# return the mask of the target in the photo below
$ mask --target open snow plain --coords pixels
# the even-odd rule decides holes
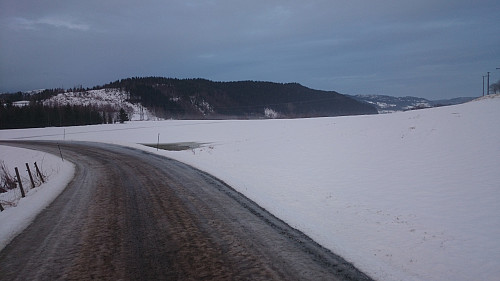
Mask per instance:
[[[500,112],[500,96],[492,96],[461,105],[374,116],[361,116],[283,120],[220,121],[179,121],[133,122],[124,124],[0,131],[0,139],[35,140],[45,139],[66,141],[79,140],[106,142],[136,147],[171,157],[213,174],[294,227],[304,232],[319,243],[337,253],[377,280],[497,280],[500,275]],[[160,143],[194,142],[202,145],[183,151],[161,151],[140,144],[156,144],[159,136]]]

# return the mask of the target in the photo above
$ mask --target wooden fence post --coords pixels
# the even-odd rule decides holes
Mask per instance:
[[[45,183],[44,177],[43,176],[38,167],[36,162],[34,162],[34,165],[37,173],[43,184],[44,183]]]
[[[157,147],[157,152],[159,149],[159,145],[160,137],[160,133],[158,133]]]
[[[60,154],[62,160],[64,163],[63,155],[62,154],[61,149],[59,144],[57,144]]]
[[[18,181],[20,187],[22,198],[24,198],[25,197],[25,193],[22,185],[21,179],[19,174],[18,169],[19,168],[15,167],[15,170]]]
[[[30,170],[28,163],[25,163],[27,169],[28,175],[29,175],[33,190],[35,188],[35,184]]]

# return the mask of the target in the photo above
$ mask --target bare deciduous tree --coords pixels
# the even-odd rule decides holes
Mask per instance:
[[[497,81],[497,82],[490,85],[490,92],[494,93],[492,94],[498,94],[496,93],[500,94],[500,80]]]

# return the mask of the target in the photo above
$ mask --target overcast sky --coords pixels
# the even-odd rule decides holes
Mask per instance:
[[[141,1],[121,0],[0,0],[0,93],[46,88],[100,85],[123,78],[139,76],[159,76],[181,78],[204,78],[217,81],[254,80],[280,82],[297,82],[314,89],[331,90],[346,94],[381,94],[397,96],[415,96],[434,99],[482,95],[482,76],[491,71],[491,82],[500,80],[500,28],[500,1],[496,0],[407,0],[285,0],[245,0],[145,0]]]

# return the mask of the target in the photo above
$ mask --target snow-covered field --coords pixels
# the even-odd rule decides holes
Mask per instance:
[[[494,96],[461,105],[373,116],[360,116],[283,120],[222,121],[163,121],[77,127],[13,130],[0,131],[0,139],[55,139],[99,141],[133,146],[180,160],[217,176],[274,214],[307,234],[316,241],[340,255],[377,280],[499,280],[500,269],[500,97]],[[139,145],[143,143],[156,144],[158,135],[161,143],[192,142],[203,143],[201,147],[184,151],[164,151]]]

